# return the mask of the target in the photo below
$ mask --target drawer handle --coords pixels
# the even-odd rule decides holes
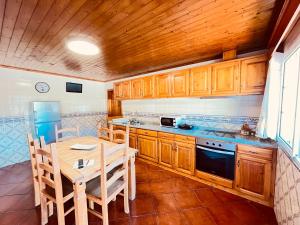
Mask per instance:
[[[256,154],[258,153],[250,150],[249,153]]]

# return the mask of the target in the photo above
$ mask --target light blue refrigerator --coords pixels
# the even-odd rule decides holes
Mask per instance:
[[[34,127],[35,133],[37,137],[44,136],[45,140],[47,144],[55,142],[55,125],[57,125],[60,129],[61,125],[61,118],[60,107],[60,103],[56,101],[41,101],[39,102],[33,102],[33,109],[34,123]]]

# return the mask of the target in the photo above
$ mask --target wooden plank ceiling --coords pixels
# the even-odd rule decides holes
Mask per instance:
[[[104,81],[130,76],[157,70],[201,61],[218,57],[225,50],[236,48],[239,53],[265,48],[269,36],[272,16],[277,0],[140,0],[136,1],[128,0],[0,0],[0,64],[9,66],[42,71]],[[71,52],[65,47],[67,39],[78,38],[90,39],[100,47],[101,53],[96,56],[82,56]]]

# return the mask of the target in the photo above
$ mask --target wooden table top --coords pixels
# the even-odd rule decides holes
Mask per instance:
[[[100,151],[101,146],[100,143],[104,143],[106,148],[112,147],[117,144],[94,137],[87,136],[89,137],[80,137],[74,138],[60,142],[56,143],[56,146],[62,174],[68,178],[68,179],[74,183],[77,182],[86,182],[100,175],[100,162],[101,156]],[[94,164],[91,166],[85,167],[81,169],[73,168],[74,163],[79,159],[88,160],[94,160]],[[97,147],[93,150],[86,151],[82,150],[73,150],[69,147],[75,144],[87,144],[85,145],[97,144]],[[137,152],[137,150],[129,147],[129,156],[134,156]]]

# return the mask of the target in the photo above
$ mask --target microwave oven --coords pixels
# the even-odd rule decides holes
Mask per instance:
[[[180,117],[173,117],[165,116],[161,116],[160,119],[160,126],[168,127],[177,128],[178,128],[178,124],[179,126],[182,121],[182,118]]]

